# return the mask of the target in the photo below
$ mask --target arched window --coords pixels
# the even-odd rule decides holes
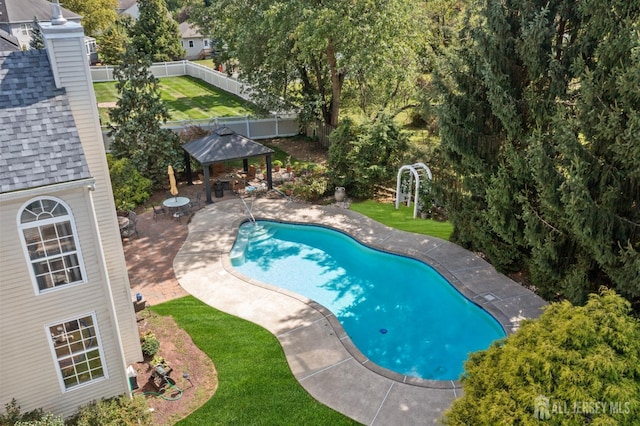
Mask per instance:
[[[33,277],[39,293],[60,286],[83,282],[84,269],[77,241],[75,223],[73,218],[69,212],[69,208],[60,200],[52,198],[41,198],[30,202],[20,211],[19,221],[25,247],[32,267]]]

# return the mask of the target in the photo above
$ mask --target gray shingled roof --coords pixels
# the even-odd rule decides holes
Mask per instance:
[[[241,159],[273,153],[273,150],[261,144],[236,133],[227,127],[221,127],[210,135],[204,137],[190,142],[181,147],[203,165],[235,159]]]
[[[51,2],[44,0],[0,0],[0,23],[28,23],[33,22],[34,16],[41,22],[50,22],[52,11]],[[64,18],[71,21],[80,22],[81,16],[61,6],[61,12]],[[6,10],[6,16],[3,15]]]
[[[18,39],[7,32],[1,29],[0,30],[0,51],[17,51],[21,49]]]
[[[185,21],[179,24],[179,31],[182,38],[199,38],[203,37],[199,31],[198,27],[193,24],[189,23]]]
[[[0,134],[0,193],[8,192],[76,180],[90,177],[89,171],[65,90],[56,88],[52,72],[45,49],[15,52],[0,52]]]

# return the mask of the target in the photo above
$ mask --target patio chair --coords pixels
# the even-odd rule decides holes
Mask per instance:
[[[157,216],[161,214],[165,216],[166,217],[167,212],[165,208],[161,206],[159,207],[154,206],[156,205],[152,205],[153,211],[153,217],[154,221],[157,221]]]
[[[135,212],[129,210],[128,215],[129,223],[126,227],[121,230],[121,237],[131,239],[133,235],[139,236],[136,226],[137,224],[137,216]]]
[[[202,192],[198,192],[194,201],[193,198],[190,202],[190,206],[193,211],[202,207]]]

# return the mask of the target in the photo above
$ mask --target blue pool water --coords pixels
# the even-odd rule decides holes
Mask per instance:
[[[320,303],[334,313],[357,348],[372,361],[381,366],[404,375],[435,380],[456,380],[463,371],[463,364],[470,352],[488,348],[492,342],[505,336],[503,329],[493,317],[463,296],[431,267],[417,260],[368,248],[342,233],[318,226],[286,224],[259,220],[256,225],[249,223],[243,224],[230,255],[233,267],[244,275],[275,286],[287,289]]]

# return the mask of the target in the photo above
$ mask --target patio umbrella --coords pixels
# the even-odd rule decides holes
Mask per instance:
[[[168,168],[168,172],[170,183],[170,192],[173,196],[177,196],[178,195],[178,191],[173,169],[171,165],[169,165]]]

